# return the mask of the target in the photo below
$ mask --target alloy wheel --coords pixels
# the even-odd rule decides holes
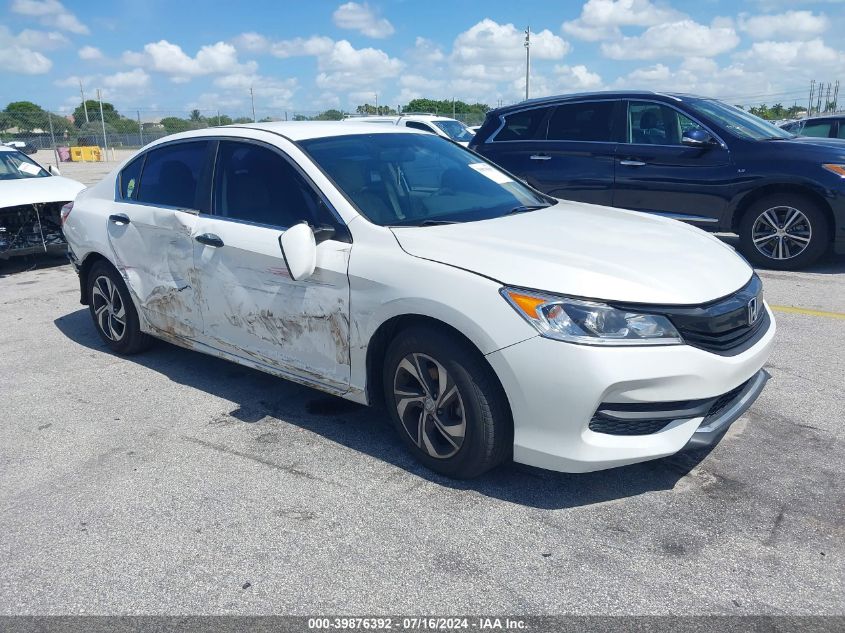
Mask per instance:
[[[777,260],[787,260],[798,256],[807,248],[812,238],[812,228],[806,215],[796,208],[788,206],[776,206],[763,211],[754,222],[751,235],[755,248],[767,258]]]
[[[126,333],[126,308],[116,285],[104,274],[95,279],[92,290],[92,306],[97,324],[101,331],[109,340],[117,342],[123,339]]]
[[[462,446],[466,430],[465,410],[460,392],[453,378],[442,364],[430,356],[419,353],[413,353],[404,357],[397,367],[394,378],[394,397],[398,415],[404,429],[419,448],[433,458],[446,459],[456,454]]]

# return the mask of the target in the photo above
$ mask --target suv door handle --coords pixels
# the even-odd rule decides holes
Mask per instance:
[[[646,163],[642,161],[636,160],[622,159],[624,160],[620,160],[620,165],[629,166],[642,166],[646,165]]]
[[[224,246],[223,240],[219,236],[209,233],[205,233],[207,234],[202,234],[195,237],[195,240],[205,245],[210,246],[215,248],[219,248]]]
[[[553,157],[547,154],[534,154],[529,157],[532,160],[549,160]]]
[[[130,224],[130,218],[125,214],[122,213],[118,214],[113,214],[108,217],[110,222],[119,226],[122,226]]]

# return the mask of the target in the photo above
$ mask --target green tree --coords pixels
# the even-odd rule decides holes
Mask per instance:
[[[46,129],[49,125],[46,111],[38,105],[32,102],[26,101],[10,102],[3,112],[7,115],[7,127],[17,127],[20,131],[29,132],[35,129]]]
[[[238,117],[233,120],[232,123],[237,124],[252,123],[254,120],[250,117]]]
[[[331,121],[342,120],[344,116],[342,112],[336,109],[329,109],[315,116],[313,120],[327,121]]]
[[[199,109],[193,109],[190,114],[189,119],[191,122],[198,123],[203,122],[204,118],[201,113]]]
[[[87,108],[88,118],[88,122],[100,121],[100,101],[89,99],[75,108],[73,116],[76,127],[80,127],[86,123],[85,111]],[[120,115],[115,108],[113,104],[106,102],[102,102],[102,106],[103,118],[107,124],[119,119]]]
[[[186,131],[194,128],[192,125],[191,121],[177,117],[166,117],[161,119],[161,124],[169,135],[170,134]]]

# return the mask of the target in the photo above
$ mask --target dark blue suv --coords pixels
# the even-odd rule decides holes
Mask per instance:
[[[844,140],[797,137],[733,106],[711,99],[687,95],[646,92],[609,92],[541,98],[491,111],[469,146],[545,193],[555,197],[660,214],[694,224],[706,230],[738,233],[743,254],[754,263],[774,269],[794,269],[813,263],[832,246],[837,253],[845,253],[845,144]]]

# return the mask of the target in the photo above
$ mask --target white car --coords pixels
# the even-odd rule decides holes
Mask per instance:
[[[418,459],[441,474],[473,477],[512,457],[518,462],[561,471],[591,471],[652,459],[716,441],[761,392],[776,327],[762,296],[761,282],[746,262],[715,237],[677,221],[616,209],[551,199],[455,144],[411,129],[363,124],[294,122],[218,128],[176,134],[155,142],[65,209],[64,230],[79,272],[82,297],[105,344],[118,353],[144,350],[154,337],[280,376],[360,403],[385,405],[401,437]]]
[[[85,188],[81,183],[58,175],[58,170],[51,166],[45,169],[31,158],[14,148],[0,145],[0,260],[43,252],[62,252],[66,248],[60,226],[60,210],[63,205],[74,199],[79,192]]]
[[[419,130],[450,139],[466,147],[475,134],[461,122],[455,119],[431,114],[413,114],[391,115],[353,116],[342,119],[346,122],[387,124]]]

